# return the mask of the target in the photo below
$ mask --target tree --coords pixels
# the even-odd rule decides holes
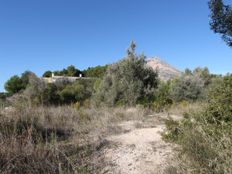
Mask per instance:
[[[33,73],[29,71],[24,71],[26,72],[22,73],[21,77],[17,76],[18,75],[13,76],[6,82],[4,88],[5,86],[5,90],[10,94],[8,95],[12,95],[19,92],[23,90],[28,86],[29,82],[29,78]]]
[[[206,87],[211,83],[212,77],[210,73],[208,68],[206,67],[202,68],[198,67],[194,69],[193,74],[194,74],[200,77],[204,82],[204,87]]]
[[[210,24],[212,30],[216,33],[218,33],[222,35],[222,39],[231,47],[232,47],[232,10],[231,6],[227,5],[224,5],[222,0],[210,0],[209,3],[209,7],[211,11],[211,16],[210,14],[211,19]]]
[[[171,84],[170,90],[170,94],[174,100],[178,102],[181,101],[195,101],[199,99],[203,98],[206,85],[208,85],[209,81],[208,76],[206,76],[208,72],[208,70],[207,68],[203,69],[199,68],[197,68],[192,72],[189,70],[185,71],[179,78],[173,80]]]
[[[43,77],[48,77],[46,78],[51,77],[52,77],[52,71],[46,71],[43,75]]]
[[[67,69],[64,68],[63,70],[59,71],[54,71],[54,74],[58,76],[65,76],[78,77],[80,73],[81,75],[82,72],[80,70],[75,68],[75,66],[71,65],[67,67]]]
[[[99,100],[111,106],[120,104],[127,105],[131,106],[143,101],[151,99],[154,93],[154,89],[157,87],[158,81],[158,77],[157,73],[147,67],[146,66],[145,55],[136,55],[135,50],[136,46],[134,42],[132,42],[129,49],[127,51],[127,56],[118,62],[109,66],[101,83],[98,91],[96,95],[96,100]]]
[[[75,68],[75,66],[71,65],[67,67],[67,75],[72,77],[76,77],[80,75],[78,74],[81,74],[81,71]]]
[[[26,72],[22,73],[21,77],[23,88],[26,89],[26,88],[29,83],[29,79],[31,75],[34,75],[34,73],[30,71],[24,71]]]
[[[16,76],[12,76],[5,84],[5,86],[4,86],[6,91],[11,95],[15,94],[16,93],[17,93],[23,89],[24,89],[23,83],[21,78],[19,76],[15,75]]]
[[[101,78],[105,75],[108,65],[104,65],[106,66],[102,66],[90,67],[87,69],[83,71],[84,76],[87,77]]]

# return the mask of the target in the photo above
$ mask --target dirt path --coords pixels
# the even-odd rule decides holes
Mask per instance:
[[[145,122],[129,121],[121,123],[120,125],[125,132],[119,135],[110,136],[106,138],[111,144],[103,151],[105,161],[107,164],[101,173],[128,174],[150,174],[163,173],[166,168],[173,157],[173,145],[167,143],[162,140],[160,133],[164,131],[165,125],[161,118],[164,116],[151,115]]]

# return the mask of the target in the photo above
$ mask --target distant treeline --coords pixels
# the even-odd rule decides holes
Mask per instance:
[[[6,82],[5,87],[6,93],[0,94],[1,101],[16,99],[12,96],[21,96],[17,98],[18,101],[23,100],[29,101],[31,105],[54,105],[73,104],[78,106],[90,104],[100,105],[115,106],[121,105],[128,106],[133,106],[139,104],[152,108],[158,111],[165,109],[176,103],[184,101],[190,102],[201,101],[205,99],[209,90],[212,86],[216,85],[218,80],[223,78],[219,75],[214,75],[209,72],[208,68],[197,68],[192,71],[187,69],[180,75],[166,82],[162,81],[158,78],[158,73],[154,71],[146,66],[145,56],[142,54],[140,55],[135,52],[136,45],[132,42],[125,57],[116,63],[109,65],[92,67],[82,71],[78,70],[75,66],[72,65],[60,71],[46,71],[43,75],[43,77],[51,77],[52,73],[58,76],[70,76],[77,77],[81,74],[86,77],[95,77],[92,79],[80,79],[73,83],[66,81],[58,81],[54,83],[45,83],[42,79],[37,77],[33,72],[26,71],[20,76],[13,76]]]
[[[52,104],[53,105],[59,105],[66,104],[75,103],[79,100],[79,103],[84,103],[84,101],[90,98],[93,92],[94,88],[94,83],[98,78],[102,79],[107,69],[108,65],[102,66],[90,67],[85,70],[81,71],[74,66],[72,65],[60,71],[46,71],[43,75],[43,77],[51,77],[53,72],[57,76],[63,76],[78,77],[80,73],[85,77],[94,77],[95,79],[84,80],[84,79],[78,81],[74,83],[67,82],[67,81],[63,82],[59,82],[50,84],[46,84],[44,81],[37,77],[34,73],[29,71],[25,71],[21,76],[15,75],[10,78],[5,84],[6,93],[0,93],[0,104],[5,102],[6,98],[12,96],[16,94],[20,94],[21,96],[30,95],[34,97],[31,97],[32,103],[37,104],[43,103],[48,105]],[[36,94],[31,94],[34,93]]]
[[[51,70],[46,71],[43,75],[43,77],[51,77],[53,72],[55,76],[66,76],[75,77],[79,77],[80,74],[85,77],[92,77],[99,78],[103,77],[105,72],[106,72],[107,66],[108,65],[102,66],[90,67],[82,71],[76,68],[75,66],[71,65],[59,71],[49,71]]]

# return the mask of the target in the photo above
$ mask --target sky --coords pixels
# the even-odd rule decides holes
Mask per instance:
[[[228,72],[232,72],[232,48],[228,47],[221,39],[219,35],[215,34],[210,30],[209,23],[209,12],[207,0],[19,0],[0,0],[0,91],[4,91],[4,84],[12,75],[19,75],[26,70],[34,71],[39,77],[47,70],[61,70],[69,65],[73,65],[82,70],[88,67],[108,64],[116,62],[124,56],[129,45],[133,39],[136,43],[138,53],[144,52],[147,57],[157,56],[180,70],[187,68],[203,67],[207,66],[212,73],[224,74]],[[224,0],[225,3],[231,4],[231,0]]]

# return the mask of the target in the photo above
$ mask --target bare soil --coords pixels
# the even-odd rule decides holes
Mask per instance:
[[[100,173],[109,174],[148,174],[165,173],[165,171],[175,156],[175,145],[165,142],[162,138],[161,134],[165,129],[164,119],[168,117],[166,114],[156,114],[154,115],[148,115],[144,120],[140,121],[125,121],[117,125],[117,126],[121,127],[122,133],[117,135],[112,135],[105,138],[108,144],[101,152],[103,159],[104,166]],[[177,119],[180,117],[172,115],[173,119]]]

